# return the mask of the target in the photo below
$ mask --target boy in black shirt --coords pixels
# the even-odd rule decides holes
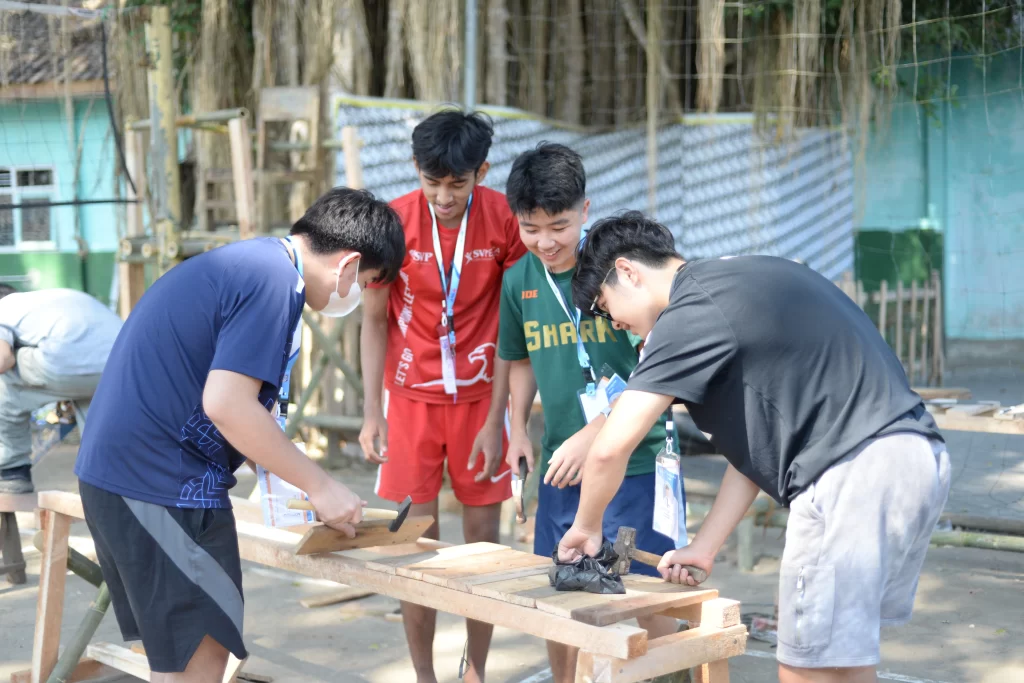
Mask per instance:
[[[835,285],[805,266],[777,257],[746,256],[685,262],[676,251],[670,231],[635,211],[596,223],[581,247],[572,289],[576,305],[646,339],[640,362],[586,457],[580,506],[573,526],[558,546],[563,562],[600,548],[602,512],[620,484],[628,456],[665,409],[679,400],[730,463],[711,511],[690,545],[665,555],[659,570],[668,581],[697,585],[682,565],[711,570],[715,555],[761,489],[791,509],[780,575],[778,649],[781,681],[875,681],[880,627],[909,621],[917,583],[932,531],[949,494],[949,462],[941,435],[919,396],[911,390],[900,362],[863,311]]]

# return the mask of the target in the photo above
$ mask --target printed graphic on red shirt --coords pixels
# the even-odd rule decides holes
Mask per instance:
[[[474,191],[467,227],[460,283],[455,302],[452,323],[456,335],[455,356],[457,403],[476,401],[490,396],[496,346],[502,275],[527,251],[519,238],[518,222],[509,209],[504,195],[485,187],[477,187]],[[441,368],[441,352],[437,332],[443,308],[443,292],[433,247],[431,218],[424,194],[417,190],[391,202],[403,222],[406,239],[407,255],[398,278],[391,286],[388,303],[388,345],[385,363],[385,384],[392,392],[417,400],[434,403],[452,403],[453,397],[445,392]],[[439,226],[439,238],[444,269],[450,274],[459,230]]]

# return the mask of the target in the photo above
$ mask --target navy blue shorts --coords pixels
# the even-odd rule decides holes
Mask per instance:
[[[620,525],[636,528],[636,542],[639,549],[660,555],[676,549],[673,540],[652,529],[655,498],[655,473],[625,477],[621,486],[605,511],[603,523],[603,531],[606,538],[613,543]],[[540,481],[535,524],[534,554],[550,557],[557,544],[573,524],[580,500],[580,486],[567,486],[563,490]],[[638,562],[632,562],[629,573],[659,576],[657,569]]]

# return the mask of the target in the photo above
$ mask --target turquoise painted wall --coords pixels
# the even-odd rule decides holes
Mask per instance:
[[[57,188],[53,201],[69,201],[77,199],[110,199],[115,197],[114,171],[117,158],[106,105],[102,97],[74,101],[74,126],[81,143],[81,162],[77,187],[75,183],[74,160],[77,151],[68,144],[68,130],[62,101],[54,100],[8,102],[0,105],[0,166],[45,166],[54,168]],[[51,228],[56,248],[52,250],[20,253],[10,248],[0,250],[0,275],[25,275],[31,270],[38,271],[38,286],[83,287],[105,302],[109,297],[114,255],[118,243],[117,227],[122,205],[110,204],[51,207]],[[91,256],[84,262],[77,257],[78,245],[75,239],[76,213],[80,222],[81,235],[87,245]]]
[[[1024,340],[1024,288],[1019,277],[1024,263],[1024,95],[1021,51],[1012,51],[992,59],[983,73],[970,59],[954,60],[951,74],[958,91],[954,103],[936,102],[936,120],[929,118],[919,106],[905,102],[897,104],[887,131],[874,131],[868,147],[863,212],[858,229],[899,231],[922,226],[944,231],[944,269],[945,326],[947,338],[970,340]],[[913,73],[903,69],[905,80]]]

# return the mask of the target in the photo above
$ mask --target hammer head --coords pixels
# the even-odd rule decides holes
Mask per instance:
[[[398,531],[404,522],[408,515],[412,502],[411,496],[407,496],[400,505],[397,511],[397,515],[393,521],[389,524],[389,531],[393,533]]]
[[[624,526],[619,528],[616,537],[613,548],[618,557],[614,566],[614,569],[620,576],[628,574],[636,546],[636,529]]]

